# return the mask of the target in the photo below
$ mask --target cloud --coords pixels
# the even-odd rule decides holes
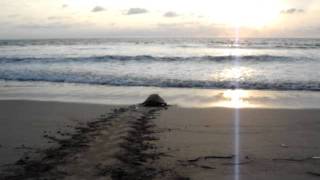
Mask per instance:
[[[158,23],[157,26],[161,28],[172,29],[178,28],[193,27],[199,27],[201,24],[199,22],[189,21],[191,22],[187,22],[173,23]]]
[[[30,24],[22,24],[17,26],[18,28],[27,29],[64,29],[69,28],[72,26],[67,24],[61,23],[54,23],[42,24],[32,23]]]
[[[126,15],[130,15],[141,14],[148,13],[148,10],[147,9],[139,8],[130,8],[126,13]]]
[[[224,37],[234,32],[229,30],[231,29],[229,28],[224,25],[217,24],[213,24],[209,23],[210,24],[205,24],[195,21],[189,21],[191,22],[170,23],[159,23],[154,29],[157,33],[154,34],[159,34],[165,36],[177,36],[177,31],[178,33],[179,31],[178,36],[187,37],[192,36],[194,37],[199,35],[200,36],[211,36]]]
[[[20,16],[21,15],[16,14],[12,14],[7,16],[9,18],[16,18]]]
[[[169,18],[173,18],[179,16],[176,12],[170,11],[166,12],[163,16]]]
[[[105,8],[101,6],[96,6],[90,11],[93,12],[98,12],[105,11]]]
[[[67,4],[63,4],[62,7],[63,8],[67,8],[69,6]]]
[[[292,8],[288,9],[286,9],[281,11],[281,14],[298,14],[306,12],[302,9]]]
[[[55,16],[51,16],[46,19],[51,20],[59,20],[66,19],[66,17]]]

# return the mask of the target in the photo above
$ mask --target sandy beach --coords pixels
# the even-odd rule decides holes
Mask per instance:
[[[173,107],[161,114],[160,118],[156,121],[157,127],[165,130],[160,135],[159,145],[164,152],[168,152],[169,156],[163,159],[160,163],[163,167],[173,169],[177,172],[191,179],[235,179],[234,168],[238,165],[240,170],[239,179],[319,179],[315,174],[319,174],[319,160],[320,146],[318,142],[320,125],[319,120],[320,110],[314,110],[263,109],[243,109],[239,110],[240,125],[239,143],[240,159],[239,164],[234,163],[234,129],[235,109],[212,108],[204,109],[188,109]]]
[[[1,173],[0,179],[237,179],[319,179],[320,146],[318,142],[320,134],[320,111],[316,109],[302,109],[298,110],[282,109],[239,109],[239,156],[235,156],[235,124],[236,110],[229,108],[181,108],[173,105],[167,108],[149,108],[136,105],[119,107],[102,105],[29,101],[1,101],[1,139],[0,143]],[[235,174],[235,168],[239,168],[239,174]],[[235,163],[235,158],[240,160]]]
[[[34,151],[41,149],[45,149],[57,145],[43,136],[55,136],[61,138],[68,138],[71,134],[75,132],[74,126],[80,127],[83,126],[88,122],[96,120],[99,116],[101,114],[107,113],[111,107],[104,105],[85,104],[75,103],[63,103],[57,102],[37,101],[15,100],[4,100],[0,102],[0,166],[12,163],[18,160],[23,155],[31,150]]]
[[[0,180],[318,180],[320,176],[320,25],[320,0],[270,0],[266,1],[244,0],[206,0],[174,1],[170,0],[154,1],[142,0],[96,1],[64,0],[26,0],[20,1],[0,0]]]

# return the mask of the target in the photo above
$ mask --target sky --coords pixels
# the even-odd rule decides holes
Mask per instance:
[[[311,38],[320,37],[320,0],[187,0],[158,0],[160,1],[142,0],[49,0],[0,0],[0,39],[22,39],[45,38],[92,38],[115,37],[233,37],[236,33],[241,37],[307,37]]]

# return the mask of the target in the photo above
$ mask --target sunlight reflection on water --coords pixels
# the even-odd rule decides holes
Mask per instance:
[[[169,104],[184,107],[206,108],[211,107],[246,108],[292,108],[296,109],[303,108],[320,108],[320,93],[308,91],[281,91],[259,90],[248,90],[234,89],[236,90],[210,89],[182,88],[168,88],[146,87],[128,87],[116,86],[94,85],[59,83],[28,82],[0,81],[0,99],[19,99],[38,100],[70,102],[122,105],[131,104],[136,104],[144,101],[147,96],[153,93],[160,94]]]

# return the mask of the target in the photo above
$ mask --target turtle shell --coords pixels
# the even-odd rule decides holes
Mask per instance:
[[[142,104],[143,106],[154,107],[160,107],[167,106],[167,103],[163,100],[165,99],[161,98],[158,94],[151,94]]]

